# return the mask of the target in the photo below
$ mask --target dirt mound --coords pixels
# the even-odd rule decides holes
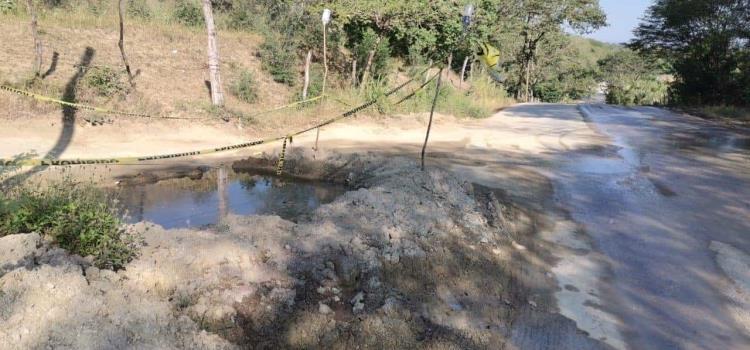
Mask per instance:
[[[413,161],[397,158],[385,160],[371,155],[329,155],[317,165],[305,165],[300,154],[288,155],[292,173],[315,170],[347,182],[353,190],[316,210],[309,221],[294,223],[272,216],[230,216],[221,224],[207,230],[167,230],[148,224],[138,224],[147,240],[140,257],[118,273],[91,268],[85,260],[43,245],[37,236],[27,236],[33,244],[17,237],[3,237],[0,242],[19,241],[17,247],[29,247],[22,256],[39,255],[27,261],[19,257],[0,262],[7,273],[0,278],[0,342],[23,348],[43,346],[82,348],[134,347],[223,348],[235,345],[253,348],[499,348],[510,335],[511,291],[508,209],[486,193],[478,197],[473,186],[439,170],[420,171]]]

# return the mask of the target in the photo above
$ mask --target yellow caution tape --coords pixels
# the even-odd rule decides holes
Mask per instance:
[[[284,140],[284,143],[279,168],[283,168],[283,159],[285,151],[287,139],[290,140],[294,137],[305,133],[320,127],[331,124],[337,121],[351,116],[375,104],[378,100],[370,100],[364,104],[345,112],[339,116],[329,119],[316,125],[300,131],[280,137],[271,138],[226,146],[186,152],[147,156],[121,157],[100,158],[86,159],[0,159],[0,166],[51,166],[84,165],[104,164],[109,165],[129,165],[158,160],[172,159],[196,156],[236,150],[257,146],[263,144],[281,140]],[[396,87],[385,94],[386,97],[390,96],[403,88],[412,82],[414,77]],[[20,90],[14,89],[9,91],[18,92],[25,94]],[[424,71],[417,75],[421,75]]]
[[[287,144],[287,139],[291,144],[292,140],[292,136],[287,136],[289,137],[285,137],[283,141],[282,150],[278,161],[276,174],[277,176],[281,176],[283,172],[283,170],[285,159],[285,155]]]
[[[61,105],[71,107],[78,109],[89,110],[106,114],[114,114],[118,115],[142,117],[150,118],[151,116],[146,114],[134,113],[106,109],[98,107],[82,104],[65,101],[41,95],[7,86],[3,85],[0,85],[0,89],[36,99],[36,100],[60,104]]]

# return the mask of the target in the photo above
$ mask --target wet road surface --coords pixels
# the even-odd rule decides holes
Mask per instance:
[[[581,112],[590,127],[610,140],[608,147],[597,153],[574,152],[560,163],[553,176],[557,200],[588,235],[592,249],[600,255],[601,273],[597,282],[597,296],[601,304],[586,305],[612,317],[599,322],[609,322],[620,332],[621,342],[609,341],[610,345],[635,349],[750,349],[750,299],[748,261],[750,249],[750,133],[746,130],[727,128],[711,122],[650,107],[622,108],[597,104],[580,106]]]

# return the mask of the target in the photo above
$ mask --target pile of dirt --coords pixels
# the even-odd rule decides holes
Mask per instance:
[[[514,294],[509,268],[512,252],[510,235],[514,229],[509,217],[514,214],[493,195],[438,169],[420,171],[414,161],[400,158],[385,159],[370,155],[329,155],[314,165],[304,165],[301,154],[290,154],[291,173],[317,173],[346,182],[353,189],[331,203],[317,208],[309,221],[294,223],[275,216],[230,216],[221,224],[205,230],[166,230],[144,222],[136,225],[146,239],[140,257],[118,272],[95,269],[88,261],[49,246],[36,234],[0,237],[0,343],[28,349],[43,346],[78,348],[228,348],[232,347],[269,348],[500,348],[510,336]]]

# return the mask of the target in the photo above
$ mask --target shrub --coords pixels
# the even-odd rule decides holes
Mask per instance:
[[[16,13],[17,9],[17,6],[14,0],[0,0],[0,13],[5,14]]]
[[[298,77],[298,73],[296,69],[297,63],[296,46],[282,40],[281,35],[270,32],[266,37],[264,42],[260,48],[259,55],[262,62],[263,69],[269,72],[272,76],[274,81],[285,84],[289,86],[293,86],[297,83]]]
[[[253,74],[253,73],[247,70],[242,70],[237,78],[233,82],[230,87],[230,92],[236,97],[240,100],[247,103],[252,103],[256,102],[258,97],[257,90],[257,83]]]
[[[117,94],[123,93],[127,88],[126,84],[122,81],[122,73],[115,70],[107,66],[96,66],[89,69],[84,79],[84,83],[86,87],[94,91],[97,95],[109,97],[114,96]]]
[[[203,14],[201,7],[194,1],[190,0],[181,0],[176,3],[173,15],[174,20],[179,23],[188,26],[198,26],[203,25],[204,21]]]
[[[93,256],[95,265],[101,268],[120,269],[137,255],[138,240],[136,235],[123,229],[122,223],[112,202],[103,191],[90,187],[78,185],[68,181],[62,181],[40,190],[23,187],[14,188],[6,194],[0,194],[0,236],[11,234],[37,232],[48,237],[58,246],[81,256]]]

